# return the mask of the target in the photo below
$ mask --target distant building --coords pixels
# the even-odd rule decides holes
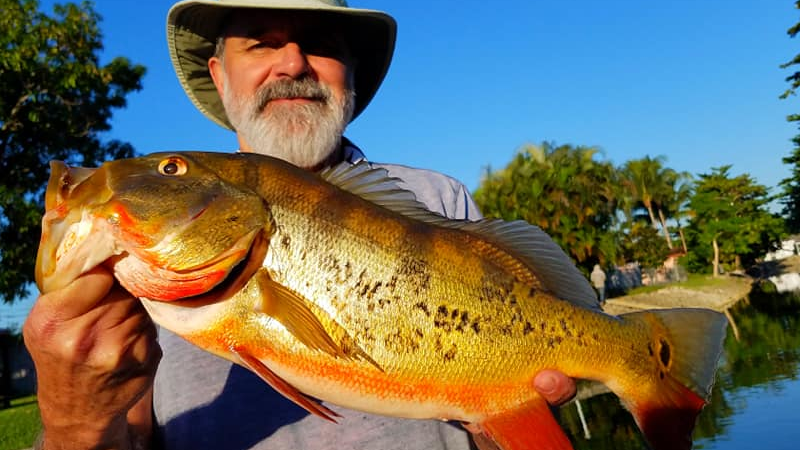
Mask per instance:
[[[794,235],[783,241],[782,240],[780,248],[777,249],[766,254],[764,260],[767,261],[779,260],[787,258],[794,255],[800,254],[800,236]]]

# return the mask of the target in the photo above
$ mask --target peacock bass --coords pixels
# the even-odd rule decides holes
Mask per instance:
[[[79,168],[52,161],[36,269],[36,282],[43,293],[58,289],[100,263],[111,267],[120,284],[142,301],[155,322],[206,350],[249,368],[277,390],[314,414],[335,421],[336,414],[313,399],[321,399],[349,408],[398,417],[464,421],[481,450],[569,449],[573,447],[532,385],[533,375],[546,368],[606,384],[627,406],[654,450],[689,449],[695,420],[709,396],[725,333],[726,319],[720,313],[698,309],[661,310],[613,316],[603,313],[590,285],[561,249],[540,229],[521,221],[454,221],[428,211],[382,170],[365,163],[339,165],[315,175],[279,160],[255,154],[175,152],[107,162],[97,169]]]

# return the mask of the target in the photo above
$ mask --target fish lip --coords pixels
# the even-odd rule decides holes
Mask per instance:
[[[269,246],[269,241],[266,231],[262,229],[256,233],[246,255],[228,274],[224,279],[207,292],[189,297],[173,300],[163,300],[148,298],[148,300],[164,302],[183,307],[198,307],[229,299],[243,288],[257,271],[261,268]]]

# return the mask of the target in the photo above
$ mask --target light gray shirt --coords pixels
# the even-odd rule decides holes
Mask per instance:
[[[154,387],[154,412],[157,423],[156,440],[165,450],[238,449],[261,449],[280,450],[299,449],[450,450],[465,450],[471,448],[467,433],[458,424],[431,420],[409,420],[373,415],[325,404],[342,416],[336,425],[312,415],[275,391],[250,371],[197,348],[167,330],[161,329],[159,339],[163,352]],[[403,180],[403,186],[411,191],[430,209],[452,218],[475,220],[482,217],[464,184],[437,172],[390,164],[370,163],[388,171],[389,175]],[[352,163],[365,158],[360,150],[347,142],[345,148],[345,159]]]

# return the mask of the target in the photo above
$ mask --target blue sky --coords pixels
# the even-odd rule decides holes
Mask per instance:
[[[511,1],[397,1],[351,0],[351,6],[385,10],[397,18],[399,29],[395,59],[385,82],[367,111],[352,124],[347,133],[373,160],[433,168],[462,180],[471,190],[477,187],[485,166],[502,167],[522,144],[549,141],[602,147],[605,157],[617,164],[647,155],[665,155],[669,167],[694,173],[707,172],[712,167],[730,163],[734,173],[749,172],[761,183],[772,187],[789,174],[780,159],[791,151],[791,139],[798,129],[784,120],[787,114],[800,111],[796,99],[778,100],[789,71],[778,67],[799,52],[797,43],[785,31],[800,18],[791,0],[674,0],[667,2],[633,0]],[[237,147],[232,133],[215,125],[195,110],[179,86],[167,56],[164,21],[171,0],[120,1],[100,0],[95,6],[104,19],[101,25],[105,43],[104,60],[121,54],[149,68],[141,92],[131,95],[128,107],[114,114],[112,137],[129,141],[142,153],[163,150],[231,150]]]
[[[398,40],[393,62],[384,84],[366,111],[350,125],[346,135],[363,148],[370,159],[436,169],[463,181],[473,191],[486,167],[502,168],[522,145],[544,141],[601,147],[603,158],[619,165],[630,159],[663,155],[669,167],[698,175],[724,164],[733,164],[732,174],[749,173],[761,184],[773,187],[790,172],[780,159],[789,154],[797,127],[784,120],[789,113],[800,113],[797,99],[779,100],[789,71],[778,67],[799,52],[797,41],[785,33],[800,17],[793,0],[673,0],[666,2],[631,0],[390,1],[350,0],[350,6],[388,11],[398,22]],[[235,136],[198,113],[181,90],[169,61],[165,39],[165,17],[172,0],[96,1],[96,9],[101,15],[105,46],[102,61],[123,55],[148,68],[141,91],[130,96],[127,109],[115,112],[111,137],[131,142],[140,153],[168,150],[235,150]],[[20,322],[26,305],[19,304],[11,312],[0,306],[0,327],[10,320]],[[42,1],[42,8],[49,12],[54,1]]]

